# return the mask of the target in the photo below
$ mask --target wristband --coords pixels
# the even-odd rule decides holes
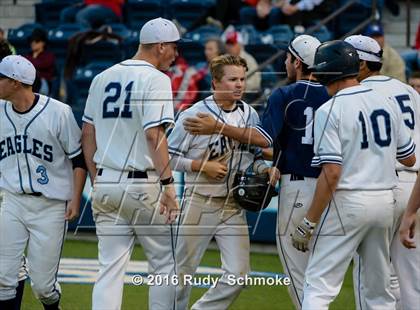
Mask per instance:
[[[174,183],[174,179],[172,176],[170,177],[169,178],[160,180],[160,184],[163,186],[168,185]]]
[[[305,216],[303,220],[303,221],[306,225],[312,229],[313,229],[315,228],[317,223],[316,223],[309,221]]]

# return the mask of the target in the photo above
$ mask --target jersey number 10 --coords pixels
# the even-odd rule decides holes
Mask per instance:
[[[378,109],[373,111],[369,117],[371,125],[374,135],[374,139],[375,143],[381,147],[385,147],[390,145],[391,141],[391,125],[390,116],[388,112],[382,109]],[[359,119],[361,126],[362,132],[362,136],[361,149],[365,149],[369,147],[369,144],[367,136],[367,132],[366,121],[362,112],[360,110],[359,115]],[[385,138],[381,137],[381,132],[379,128],[379,123],[382,118],[383,120],[382,124],[385,129],[383,132],[385,132]]]
[[[122,85],[118,82],[112,82],[108,84],[105,88],[105,93],[112,93],[107,96],[103,103],[103,118],[116,118],[120,116],[122,118],[132,118],[132,113],[130,110],[131,91],[133,86],[133,80],[124,88],[126,95],[124,101],[124,105],[122,110],[120,114],[120,107],[116,104],[119,99],[121,95]]]

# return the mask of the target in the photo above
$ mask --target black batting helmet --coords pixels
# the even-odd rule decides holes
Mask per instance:
[[[318,47],[315,55],[314,64],[311,68],[320,83],[324,85],[327,85],[335,81],[348,77],[357,76],[359,72],[359,58],[356,49],[349,43],[339,40],[335,40],[333,41],[325,42]]]
[[[264,174],[260,175],[249,172],[237,172],[234,178],[233,187],[233,196],[236,201],[243,208],[249,211],[258,212],[266,208],[269,204],[272,198],[277,195],[277,192],[273,186],[269,184],[269,178],[268,174]]]

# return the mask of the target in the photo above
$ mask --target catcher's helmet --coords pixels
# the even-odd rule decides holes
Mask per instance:
[[[322,43],[317,49],[315,56],[314,64],[311,68],[320,83],[324,85],[327,85],[335,81],[348,77],[357,76],[359,72],[359,58],[356,49],[350,44],[346,42],[338,40]]]
[[[270,202],[273,196],[277,196],[277,192],[273,186],[269,184],[269,179],[268,174],[258,175],[253,173],[247,172],[237,172],[234,178],[233,187],[233,196],[240,206],[245,209],[249,211],[257,212],[262,210],[266,208]]]

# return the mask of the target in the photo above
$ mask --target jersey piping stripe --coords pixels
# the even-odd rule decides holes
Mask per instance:
[[[404,145],[400,147],[397,147],[397,153],[399,152],[398,150],[406,149],[407,148],[411,147],[411,143],[412,144],[414,143],[412,139],[410,137],[410,140]]]
[[[71,157],[73,157],[79,154],[80,154],[81,150],[81,146],[79,146],[79,148],[72,152],[68,153],[65,152],[65,153],[71,160]]]
[[[340,94],[332,97],[332,98],[336,98],[344,96],[352,95],[357,94],[366,93],[372,91],[372,89],[368,89],[366,90],[359,91],[348,93]]]
[[[43,108],[29,121],[24,130],[24,135],[28,134],[27,133],[27,130],[32,123],[45,109],[48,105],[50,100],[50,98],[49,96]],[[31,189],[34,194],[35,192],[35,191],[32,184],[31,172],[29,164],[28,157],[27,153],[25,153],[25,158],[27,166],[29,180],[29,184]]]
[[[367,79],[366,79],[362,81],[361,82],[361,83],[374,82],[387,82],[393,79],[394,78],[389,77],[383,80]]]
[[[20,187],[22,191],[22,193],[27,193],[24,190],[22,180],[22,176],[19,161],[18,156],[16,156],[18,170],[19,178]],[[4,105],[4,108],[6,116],[9,121],[13,127],[14,128],[15,136],[17,136],[17,131],[16,127],[8,114],[7,109],[7,105]]]
[[[166,117],[168,118],[163,118],[159,120],[146,123],[143,127],[144,130],[146,130],[152,127],[156,127],[164,123],[174,123],[174,119],[170,117]]]
[[[218,114],[212,109],[211,108],[207,103],[205,99],[203,100],[204,104],[210,112],[216,116],[216,119],[222,121],[224,123],[226,123],[221,114],[220,113]]]
[[[325,213],[325,215],[321,222],[318,232],[314,241],[313,249],[312,252],[312,256],[315,251],[315,250],[319,236],[320,236],[322,228],[324,224],[330,210],[331,204],[331,202],[329,202],[327,209]]]
[[[322,84],[315,82],[301,80],[296,82],[298,84],[303,84],[316,87],[325,87]]]
[[[414,143],[410,149],[406,151],[401,153],[397,152],[397,156],[396,157],[401,160],[409,157],[413,154],[414,154],[416,146],[415,147]]]
[[[184,156],[184,154],[178,149],[168,146],[168,149],[169,153],[174,154],[181,156]]]
[[[129,64],[119,63],[119,65],[124,66],[136,66],[140,67],[141,66],[146,67],[150,67],[154,69],[155,69],[157,68],[152,65],[146,64]]]
[[[361,292],[361,263],[360,254],[358,257],[358,277],[357,282],[358,288],[357,286],[358,293],[359,305],[359,309],[362,310]]]
[[[93,118],[90,117],[85,114],[85,116],[84,114],[82,119],[85,120],[85,119],[90,121],[93,122]]]
[[[313,167],[318,167],[322,165],[322,164],[329,163],[337,164],[342,165],[342,161],[335,160],[331,159],[325,159],[317,161],[312,160],[311,165]]]
[[[269,143],[271,147],[273,145],[273,141],[269,134],[260,126],[255,126],[257,127],[254,127],[258,132],[262,134]]]
[[[63,249],[64,242],[67,229],[67,221],[64,221],[64,227],[63,231],[61,244],[60,251],[60,255],[59,255],[56,269],[54,286],[53,291],[56,291],[60,297],[61,295],[61,294],[56,288],[58,273],[59,269],[59,265]],[[68,202],[66,200],[65,205],[65,209],[67,212],[67,207]]]
[[[298,300],[300,307],[302,304],[298,294],[297,289],[294,283],[294,278],[293,280],[292,274],[288,265],[284,251],[281,240],[280,228],[279,221],[279,209],[277,212],[277,238],[280,250],[283,257],[284,262],[286,266],[285,266],[287,270],[290,280],[291,278],[291,283],[293,287],[293,291],[295,292],[296,298]],[[280,195],[278,198],[278,208],[280,208]],[[294,204],[295,203],[296,203],[298,195],[298,193],[297,193]]]

